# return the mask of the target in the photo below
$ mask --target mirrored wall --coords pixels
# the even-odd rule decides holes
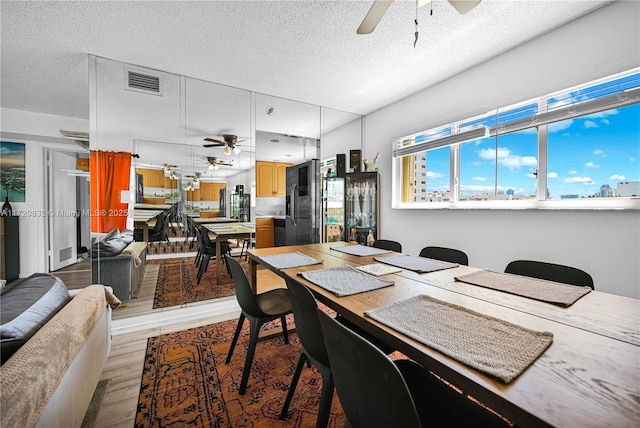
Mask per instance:
[[[133,231],[136,242],[149,242],[147,258],[139,275],[158,286],[154,297],[143,306],[134,297],[126,307],[114,312],[114,319],[195,304],[189,293],[198,288],[195,264],[196,237],[191,227],[195,220],[204,223],[209,218],[223,219],[238,215],[236,221],[254,228],[256,217],[284,214],[284,197],[262,193],[256,187],[256,163],[297,164],[309,159],[324,159],[362,147],[362,120],[361,116],[182,76],[93,56],[90,60],[91,114],[91,151],[132,152],[129,191],[120,196],[129,203],[125,229]],[[108,272],[126,269],[95,253],[94,278],[109,277]],[[167,219],[166,236],[161,236],[159,245],[156,228],[159,217],[157,211],[163,211]],[[156,305],[158,291],[166,288],[172,295],[171,304],[161,308]],[[172,259],[172,269],[160,269],[161,259]],[[92,231],[92,236],[99,240],[109,230]],[[229,240],[232,247],[243,245],[241,238]],[[215,260],[211,259],[208,270],[215,269]],[[239,201],[245,201],[239,212]],[[229,291],[233,295],[232,286],[226,285]],[[219,285],[205,284],[210,288]]]

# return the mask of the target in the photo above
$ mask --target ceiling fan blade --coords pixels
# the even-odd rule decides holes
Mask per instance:
[[[357,30],[357,34],[368,34],[372,32],[380,21],[384,15],[386,11],[394,0],[375,0],[375,1],[371,8],[365,17],[360,25]]]
[[[460,14],[465,14],[471,10],[479,4],[482,0],[447,0]]]
[[[205,141],[216,143],[220,145],[224,145],[227,142],[216,139],[208,137],[209,138],[204,138],[204,142]]]

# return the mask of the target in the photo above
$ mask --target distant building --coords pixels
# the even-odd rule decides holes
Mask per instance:
[[[601,186],[600,191],[596,196],[603,197],[614,197],[615,195],[615,191],[607,184],[605,184]]]
[[[625,197],[640,196],[640,181],[633,182],[618,182],[617,184],[616,195],[620,197]]]
[[[514,189],[507,189],[506,194],[510,196],[513,196],[515,193]]]
[[[575,194],[570,194],[566,195],[562,195],[561,194],[560,199],[575,199],[579,198],[579,195]]]

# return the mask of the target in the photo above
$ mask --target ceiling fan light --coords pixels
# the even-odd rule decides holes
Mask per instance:
[[[216,165],[213,165],[213,170],[217,171],[219,169],[219,165],[218,164],[214,164]]]
[[[233,151],[237,156],[241,151],[242,150],[238,147],[236,145],[233,149]]]
[[[228,145],[224,147],[223,151],[225,155],[230,155],[231,153],[231,149]]]
[[[210,163],[207,168],[209,170],[214,170],[215,167],[213,163]]]

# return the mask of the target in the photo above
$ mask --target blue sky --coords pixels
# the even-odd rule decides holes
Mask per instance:
[[[640,105],[634,105],[555,123],[549,126],[548,149],[548,188],[551,198],[558,198],[562,195],[590,196],[598,192],[602,185],[607,184],[616,189],[617,181],[640,181]],[[537,169],[537,136],[535,130],[527,130],[499,137],[496,145],[496,138],[485,138],[460,145],[461,179],[461,194],[493,192],[496,178],[496,152],[497,156],[497,185],[499,192],[512,188],[517,196],[536,195],[535,173]],[[441,191],[449,189],[449,147],[427,152],[427,191]]]

